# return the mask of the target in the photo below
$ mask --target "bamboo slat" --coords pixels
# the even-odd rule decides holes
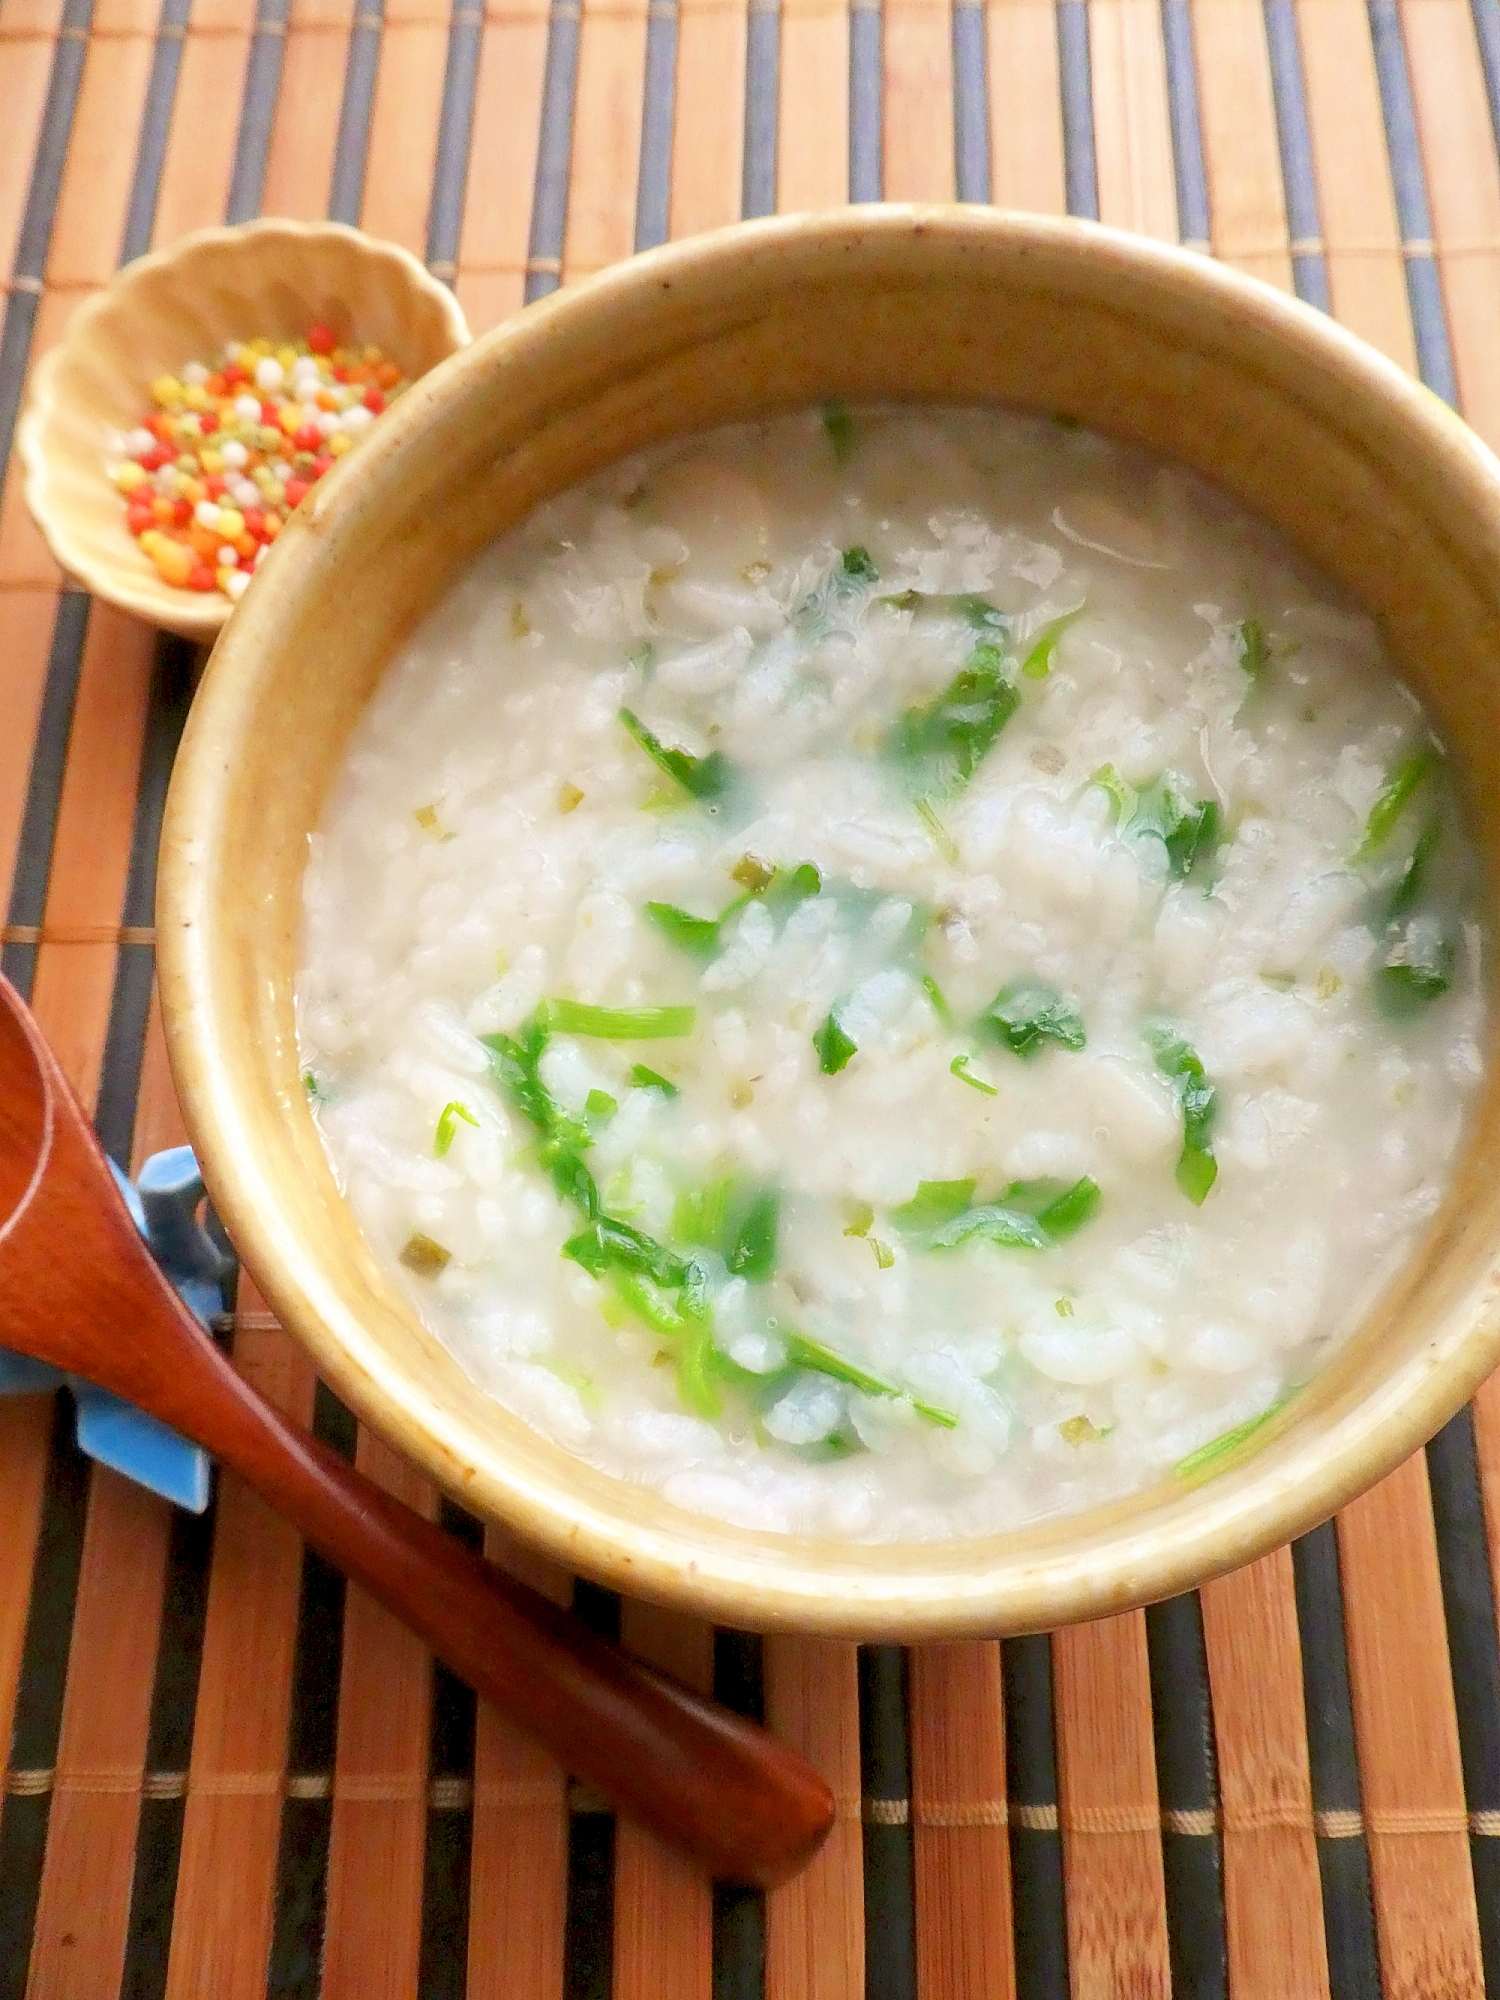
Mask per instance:
[[[474,331],[486,329],[522,304],[547,39],[547,0],[523,0],[497,18],[485,19],[476,92],[475,118],[460,248],[457,294]]]
[[[195,31],[184,38],[174,110],[152,240],[159,246],[190,230],[216,224],[224,218],[232,178],[237,134],[236,110],[241,101],[254,14],[253,0],[199,0],[192,19]]]
[[[1500,445],[1500,373],[1494,359],[1500,348],[1500,170],[1469,9],[1450,0],[1424,0],[1401,11],[1431,217],[1462,407],[1467,419],[1492,447]]]
[[[617,1826],[615,1844],[614,2000],[711,2000],[713,1985],[713,1906],[711,1889],[700,1870],[641,1830],[623,1822]],[[713,1690],[713,1630],[702,1622],[629,1600],[622,1608],[622,1641],[632,1651],[705,1693]]]
[[[863,2000],[865,1985],[857,1656],[853,1644],[777,1635],[765,1640],[764,1669],[767,1722],[773,1730],[811,1760],[833,1789],[839,1806],[839,1816],[821,1851],[800,1875],[767,1895],[765,2000]]]
[[[303,1552],[299,1537],[231,1474],[218,1473],[213,1554],[164,2000],[263,2000],[273,1921],[277,1855],[291,1703],[293,1661]],[[298,1423],[310,1425],[315,1383],[309,1360],[269,1318],[251,1281],[242,1278],[235,1359],[245,1376]]]
[[[568,209],[563,254],[563,279],[586,275],[628,255],[634,246],[637,172],[640,151],[648,0],[586,0],[581,17]]]
[[[55,593],[0,588],[0,699],[9,725],[0,735],[0,882],[10,883],[26,800],[27,781],[44,685],[56,603]]]
[[[745,0],[679,0],[677,58],[672,155],[674,163],[669,210],[669,234],[675,239],[739,220],[744,131],[742,115],[725,115],[724,107],[744,104],[747,16]]]
[[[1169,241],[1178,239],[1177,201],[1160,7],[1156,0],[1092,0],[1090,15],[1095,146],[1101,221]]]
[[[380,65],[371,120],[362,227],[401,244],[421,258],[424,253],[447,50],[447,8],[443,0],[403,0],[400,19],[386,24],[382,37]]]
[[[1015,1990],[1001,1657],[997,1642],[918,1647],[910,1655],[911,1769],[918,2000],[959,2000],[981,1995],[987,2000],[1009,2000]]]
[[[263,201],[265,212],[310,221],[323,218],[332,181],[337,133],[336,108],[341,101],[348,55],[350,26],[355,10],[354,0],[291,0],[275,116],[267,157]]]
[[[953,80],[953,40],[950,8],[939,0],[887,0],[883,10],[884,123],[884,193],[888,200],[944,202],[954,199]]]
[[[10,136],[0,160],[0,267],[8,272],[12,266],[39,132],[51,63],[51,48],[48,38],[61,7],[53,0],[46,32],[22,37],[0,24],[0,102],[5,105]]]
[[[328,1877],[326,1936],[322,1988],[323,2000],[397,2000],[416,1993],[421,1939],[421,1888],[426,1828],[432,1661],[421,1642],[361,1589],[351,1584],[346,1596]],[[368,1431],[361,1431],[356,1459],[359,1470],[430,1518],[437,1512],[432,1490],[408,1465]]]
[[[1365,0],[1302,0],[1297,17],[1309,110],[1309,125],[1332,307],[1341,322],[1413,372],[1416,364],[1396,210]]]
[[[1212,217],[1212,243],[1216,255],[1269,282],[1290,289],[1291,277],[1284,195],[1263,16],[1259,0],[1194,0],[1192,11],[1201,124]]]
[[[52,1397],[32,1396],[0,1400],[0,1571],[0,1728],[9,1745],[31,1593],[35,1547],[39,1528],[52,1422]]]
[[[491,1706],[481,1702],[477,1713],[467,1975],[468,2000],[562,2000],[568,1857],[567,1779],[557,1764]],[[486,1541],[486,1554],[559,1603],[566,1604],[572,1595],[571,1581],[561,1570],[517,1546],[498,1529],[490,1529]]]
[[[1066,209],[1065,174],[1056,19],[1050,0],[992,0],[986,14],[992,185],[992,198],[997,204],[1058,214]]]
[[[1286,1992],[1313,2000],[1329,1991],[1291,1555],[1283,1548],[1247,1568],[1207,1585],[1200,1594],[1211,1689],[1222,1814],[1227,1945],[1234,2000],[1278,2000]]]
[[[1074,2000],[1106,2000],[1120,1994],[1168,2000],[1171,1988],[1150,1689],[1143,1614],[1136,1612],[1058,1632],[1053,1641],[1059,1804],[1065,1855],[1070,1975]]]
[[[1459,1747],[1430,1499],[1423,1458],[1418,1454],[1342,1513],[1338,1525],[1350,1667],[1382,1970],[1388,2000],[1440,1993],[1455,2000],[1484,1994]]]
[[[777,205],[784,213],[838,204],[848,200],[849,20],[841,0],[782,0],[777,167]]]
[[[135,32],[122,39],[90,37],[60,196],[47,272],[48,285],[91,288],[107,281],[116,267],[130,190],[130,175],[118,171],[121,129],[134,130],[139,123],[152,56],[150,35],[158,11],[157,0],[116,0],[112,10],[115,24]],[[95,30],[108,24],[96,18]]]

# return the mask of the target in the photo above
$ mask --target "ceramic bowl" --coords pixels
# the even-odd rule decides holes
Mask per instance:
[[[212,639],[233,608],[223,594],[180,591],[166,584],[127,530],[123,502],[105,474],[120,438],[150,406],[150,383],[195,358],[211,361],[229,339],[300,336],[320,320],[344,337],[378,345],[412,377],[421,374],[470,340],[457,300],[406,251],[341,225],[269,220],[189,234],[167,249],[135,260],[73,315],[62,339],[36,369],[18,437],[28,507],[58,563],[96,595],[163,628],[195,639]]]
[[[982,210],[888,208],[750,224],[643,256],[528,310],[433,372],[295,519],[215,652],[189,723],[169,798],[161,868],[159,963],[171,1056],[190,1128],[216,1200],[259,1284],[342,1396],[446,1489],[575,1570],[728,1623],[912,1640],[1042,1628],[1107,1613],[1195,1585],[1308,1528],[1393,1467],[1462,1404],[1500,1356],[1500,1071],[1491,1068],[1447,1199],[1402,1273],[1328,1368],[1210,1479],[1168,1481],[1108,1507],[984,1537],[881,1547],[752,1532],[694,1516],[583,1464],[486,1400],[417,1319],[369,1249],[338,1190],[299,1084],[292,987],[306,846],[355,720],[395,650],[471,554],[538,503],[624,453],[677,434],[830,398],[989,401],[1063,414],[1197,467],[1270,520],[1371,610],[1453,751],[1488,871],[1491,931],[1500,824],[1500,463],[1431,395],[1328,319],[1202,258],[1101,229]]]

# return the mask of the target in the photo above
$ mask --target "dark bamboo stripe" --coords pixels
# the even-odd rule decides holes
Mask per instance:
[[[40,927],[45,905],[58,814],[91,600],[80,591],[67,589],[59,597],[38,724],[33,744],[25,807],[7,913],[7,924]],[[30,999],[38,948],[37,944],[9,942],[0,947],[0,968],[24,997]]]
[[[1278,129],[1279,146],[1292,256],[1293,282],[1300,298],[1326,312],[1331,307],[1326,261],[1321,244],[1321,222],[1313,164],[1304,74],[1293,0],[1264,0],[1264,19]]]
[[[1092,88],[1089,26],[1086,0],[1057,0],[1057,27],[1065,164],[1067,211],[1075,217],[1098,220],[1098,192],[1092,109]]]
[[[1465,1408],[1427,1445],[1427,1462],[1438,1542],[1439,1563],[1467,1805],[1470,1814],[1500,1814],[1500,1658],[1497,1654],[1496,1612],[1475,1445],[1472,1410]],[[1500,1993],[1500,1848],[1493,1839],[1474,1837],[1470,1842],[1487,1990]]]
[[[483,27],[483,10],[471,0],[454,0],[451,13],[433,187],[428,216],[426,259],[436,274],[451,283],[456,273],[464,209]]]
[[[1010,1812],[1014,1944],[1018,1993],[1028,2000],[1068,2000],[1067,1930],[1061,1840],[1057,1825],[1057,1797],[1050,1642],[1042,1635],[1004,1641],[1002,1651],[1006,1717],[1006,1751]]]
[[[878,5],[861,4],[851,7],[849,33],[849,193],[853,202],[873,202],[883,199],[883,24]]]
[[[642,119],[634,242],[636,250],[650,249],[666,242],[669,232],[678,30],[677,0],[653,0],[648,16],[644,68]]]
[[[1432,232],[1405,47],[1396,0],[1368,0],[1368,10],[1399,223],[1406,254],[1404,261],[1419,371],[1424,384],[1456,407],[1457,389],[1436,263],[1429,248]]]
[[[344,85],[327,208],[328,219],[357,227],[362,213],[372,113],[382,47],[384,0],[361,0],[350,31]]]
[[[1217,1830],[1218,1789],[1215,1745],[1201,1614],[1197,1593],[1188,1593],[1149,1608],[1146,1618],[1159,1796],[1164,1819],[1163,1852],[1173,1990],[1200,2000],[1222,2000],[1229,1993],[1221,1846]]]
[[[552,0],[549,26],[525,293],[527,304],[558,288],[567,214],[578,55],[579,25],[577,0]]]
[[[759,1890],[716,1886],[713,1909],[713,2000],[763,2000],[765,1958],[765,1898]],[[714,1697],[738,1713],[764,1721],[763,1644],[758,1634],[722,1628],[714,1636]]]
[[[962,202],[986,203],[991,197],[987,56],[984,7],[967,0],[957,0],[952,13],[956,197]]]
[[[1189,246],[1207,249],[1212,233],[1206,171],[1202,141],[1195,51],[1189,0],[1162,0],[1161,12],[1180,237]]]
[[[753,0],[747,16],[746,91],[741,211],[745,219],[774,214],[777,198],[777,154],[779,123],[780,15],[777,6]]]
[[[907,1660],[904,1650],[895,1646],[862,1646],[858,1660],[862,1790],[866,1804],[863,1845],[865,1903],[867,2000],[915,2000],[915,1937],[913,1855],[909,1812],[881,1811],[881,1806],[907,1806],[910,1787]]]
[[[1359,1815],[1363,1805],[1351,1700],[1336,1535],[1332,1522],[1324,1524],[1292,1545],[1302,1662],[1314,1813]],[[1363,1838],[1328,1839],[1319,1834],[1318,1851],[1332,2000],[1367,2000],[1381,1991],[1376,1945],[1367,1844]]]
[[[257,0],[256,20],[249,51],[230,189],[224,219],[233,225],[260,214],[268,155],[283,65],[289,0]]]
[[[141,128],[120,252],[122,264],[144,253],[150,247],[180,68],[184,34],[190,17],[191,0],[163,0],[142,116]]]
[[[565,2000],[610,2000],[613,1944],[614,1819],[602,1812],[575,1815],[569,1822],[568,1880],[564,1986]]]

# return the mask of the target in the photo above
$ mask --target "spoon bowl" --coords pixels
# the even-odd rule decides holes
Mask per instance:
[[[205,1447],[293,1523],[312,1546],[416,1631],[451,1669],[545,1744],[570,1772],[599,1788],[624,1812],[699,1860],[716,1876],[770,1887],[809,1860],[833,1821],[833,1794],[814,1770],[765,1731],[599,1640],[576,1619],[472,1553],[293,1425],[248,1385],[154,1265],[115,1187],[107,1160],[30,1012],[10,984],[0,977],[0,1345],[107,1388]]]

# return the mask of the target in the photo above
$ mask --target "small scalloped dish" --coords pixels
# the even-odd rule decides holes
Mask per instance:
[[[212,640],[233,608],[225,595],[174,588],[162,579],[127,527],[123,500],[107,474],[120,440],[150,407],[152,382],[195,359],[211,363],[230,339],[302,337],[314,322],[329,325],[341,340],[378,345],[413,380],[470,341],[468,326],[454,297],[409,252],[345,226],[272,219],[187,235],[170,248],[135,260],[74,315],[63,338],[36,369],[18,438],[28,508],[60,566],[96,595],[169,631],[194,639]]]

